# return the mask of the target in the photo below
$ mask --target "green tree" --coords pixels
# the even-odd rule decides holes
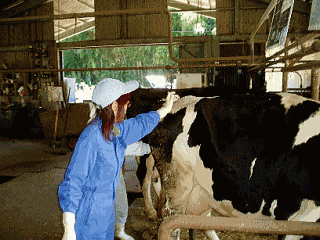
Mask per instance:
[[[175,35],[178,36],[185,36],[206,35],[214,35],[213,31],[216,25],[216,20],[212,18],[210,18],[191,12],[187,12],[185,13],[172,13],[172,21],[173,29],[178,28],[177,26],[180,26],[180,33],[176,31],[175,30]],[[195,28],[197,23],[201,23],[202,27],[204,28],[204,32],[203,33],[199,33],[195,32]]]
[[[170,59],[168,46],[140,46],[138,47],[127,47],[101,48],[87,49],[65,50],[64,53],[64,68],[92,68],[115,67],[131,67],[176,65],[176,63]],[[125,82],[134,79],[139,81],[141,85],[147,86],[149,85],[145,77],[148,75],[163,75],[169,73],[168,70],[162,69],[157,70],[143,70],[135,71],[131,70],[121,71],[105,71],[65,72],[65,76],[75,78],[78,83],[85,82],[90,86],[97,83],[101,79],[109,77],[119,79]],[[194,28],[195,24],[200,21],[205,30],[204,34],[211,34],[215,26],[215,19],[200,17],[196,14],[186,13],[172,13],[172,23],[174,36],[188,36],[195,35]],[[94,28],[71,37],[62,41],[84,41],[94,39],[95,33]],[[178,47],[174,47],[174,56],[178,56]],[[170,73],[176,73],[178,70],[171,70]]]

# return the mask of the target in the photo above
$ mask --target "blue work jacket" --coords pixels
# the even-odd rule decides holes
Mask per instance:
[[[87,126],[80,136],[77,142],[68,167],[65,174],[65,178],[58,187],[58,194],[60,206],[63,212],[70,212],[75,214],[76,218],[75,228],[77,240],[102,239],[111,239],[114,233],[114,204],[116,192],[119,180],[119,175],[124,159],[127,146],[138,141],[151,132],[156,127],[159,122],[160,118],[158,113],[156,111],[141,114],[136,117],[124,121],[116,126],[120,131],[116,137],[114,136],[112,142],[107,142],[102,135],[101,126],[101,121],[97,119]]]

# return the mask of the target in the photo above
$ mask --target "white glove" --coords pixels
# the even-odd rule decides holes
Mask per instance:
[[[75,225],[75,214],[68,212],[64,212],[63,214],[63,218],[64,234],[62,240],[76,240]]]
[[[143,155],[151,153],[151,150],[149,144],[143,143],[142,141],[138,141],[138,142],[128,145],[126,150],[125,153],[126,156],[130,155],[135,156],[143,156]]]
[[[174,93],[176,92],[168,92],[167,96],[166,101],[163,106],[163,107],[157,110],[158,113],[160,117],[160,119],[162,119],[171,111],[173,104],[173,102],[178,100],[179,98],[179,96]]]

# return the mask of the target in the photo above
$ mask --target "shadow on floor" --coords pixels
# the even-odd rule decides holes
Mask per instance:
[[[16,177],[8,176],[0,176],[0,184],[2,184],[11,180],[15,178]]]

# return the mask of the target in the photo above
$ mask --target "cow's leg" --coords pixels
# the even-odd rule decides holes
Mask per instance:
[[[172,232],[171,237],[171,239],[174,240],[180,240],[180,236],[181,230],[180,229],[176,229]]]
[[[295,221],[314,222],[319,221],[320,215],[320,208],[314,201],[310,200],[304,199],[301,203],[300,209],[291,216],[290,216],[288,220],[291,221]],[[289,235],[285,236],[282,236],[282,239],[285,240],[298,240],[303,238],[303,236],[299,235]]]
[[[154,164],[154,159],[151,153],[148,158],[146,160],[146,175],[143,181],[143,184],[142,189],[145,206],[148,217],[152,219],[157,219],[157,213],[156,209],[155,209],[152,201],[151,192],[152,177]]]
[[[189,236],[190,240],[195,240],[196,234],[195,229],[190,229],[189,232]]]
[[[205,235],[210,239],[208,240],[219,240],[219,238],[214,230],[206,230],[208,231],[204,231]],[[209,213],[205,213],[205,215],[209,217],[212,216],[211,211],[210,209]]]
[[[299,240],[303,238],[303,236],[297,235],[290,235],[284,236],[286,235],[282,235],[277,238],[280,240]]]
[[[156,167],[154,167],[152,177],[152,185],[159,200],[160,197],[161,189],[161,181],[159,173]]]

